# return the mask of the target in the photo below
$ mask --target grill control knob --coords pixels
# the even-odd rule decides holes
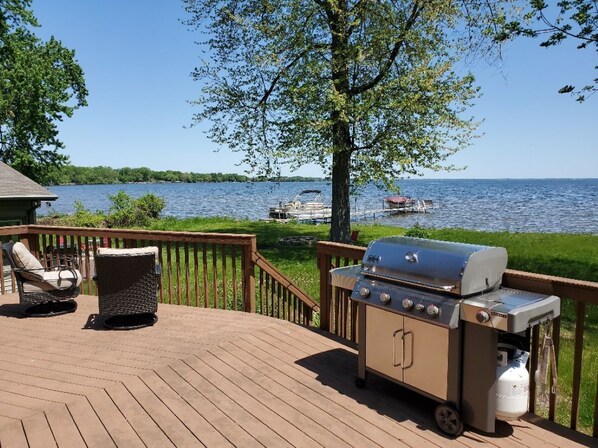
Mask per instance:
[[[379,297],[380,301],[384,304],[386,304],[390,302],[391,298],[390,294],[386,293],[381,293]]]
[[[433,304],[431,304],[426,308],[426,312],[428,316],[432,318],[436,318],[439,314],[440,312],[439,307]]]
[[[404,298],[402,302],[402,307],[406,310],[408,311],[412,309],[414,305],[413,300],[412,300],[408,298]]]
[[[484,310],[481,310],[476,313],[476,320],[480,323],[485,323],[489,321],[490,320],[490,316],[488,312]]]
[[[367,298],[370,294],[370,290],[366,287],[361,287],[359,290],[359,295],[363,298]]]
[[[419,303],[415,305],[415,310],[419,312],[423,312],[425,308],[424,304],[420,303]]]

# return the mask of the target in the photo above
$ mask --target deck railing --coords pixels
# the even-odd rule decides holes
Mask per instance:
[[[352,341],[356,341],[356,309],[346,290],[331,287],[328,270],[337,267],[359,264],[365,252],[363,247],[327,242],[318,242],[317,257],[320,274],[320,306],[316,303],[266,260],[256,249],[256,235],[77,228],[42,226],[0,227],[0,240],[14,239],[22,241],[47,266],[76,262],[84,275],[83,294],[95,295],[93,256],[99,247],[140,247],[148,245],[158,246],[160,261],[163,267],[159,297],[162,303],[166,303],[255,312],[307,325],[311,324],[315,312],[320,312],[320,328]],[[596,376],[596,360],[584,358],[584,333],[588,311],[594,314],[598,305],[598,283],[588,282],[508,270],[503,277],[503,284],[510,287],[546,294],[555,294],[563,299],[561,317],[552,321],[552,332],[559,365],[571,365],[569,379],[566,374],[561,376],[556,394],[550,394],[548,406],[544,407],[537,399],[533,373],[530,384],[530,411],[576,429],[580,426],[598,439],[598,391],[591,375]],[[531,336],[531,373],[536,369],[542,332],[535,326]],[[7,277],[0,256],[0,293],[16,292],[15,284]],[[581,381],[589,376],[591,381]]]
[[[567,366],[567,375],[561,375],[556,393],[550,393],[547,406],[539,402],[534,376],[538,361],[542,334],[539,326],[535,326],[531,334],[530,379],[530,412],[568,426],[574,429],[592,433],[594,438],[598,438],[598,384],[594,383],[597,375],[595,359],[584,358],[584,331],[586,327],[586,315],[591,307],[594,312],[598,306],[598,283],[582,281],[511,270],[507,270],[503,277],[503,286],[539,293],[556,295],[561,298],[561,316],[551,322],[552,339],[554,340],[557,363],[562,366]],[[349,299],[349,291],[334,287],[330,283],[329,271],[333,268],[360,264],[366,249],[362,247],[328,242],[319,242],[317,248],[317,257],[320,274],[320,328],[347,339],[357,341],[356,308]],[[589,384],[582,382],[582,373],[590,379]],[[583,401],[584,416],[579,413]],[[597,323],[592,321],[594,328]]]
[[[259,313],[307,325],[312,322],[313,312],[319,309],[316,303],[305,294],[257,252],[255,235],[212,233],[78,228],[31,225],[27,226],[0,227],[0,240],[5,241],[10,238],[22,241],[39,260],[47,267],[63,264],[76,263],[83,275],[82,293],[92,295],[97,293],[94,280],[94,255],[99,247],[125,248],[149,246],[158,246],[162,270],[159,297],[161,303],[206,307]],[[3,273],[0,277],[0,293],[16,292],[14,282],[7,282],[8,278]],[[260,283],[256,285],[256,266],[258,270]],[[0,273],[5,272],[0,256]]]

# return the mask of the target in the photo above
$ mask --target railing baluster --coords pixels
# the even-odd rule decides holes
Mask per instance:
[[[227,297],[227,267],[226,258],[227,256],[226,245],[222,244],[221,246],[222,264],[222,293],[223,297],[222,304],[222,308],[223,310],[227,309],[228,302]]]
[[[181,304],[181,280],[180,251],[180,245],[177,240],[175,243],[175,263],[176,285],[176,304]]]
[[[5,280],[4,267],[3,260],[4,256],[1,250],[0,252],[0,292],[1,294],[5,294],[7,293],[5,285]],[[2,244],[2,240],[0,240],[0,245]]]
[[[46,246],[46,235],[44,234],[42,235],[41,236],[41,243],[42,245],[38,253],[39,253],[41,262],[43,266],[47,268],[51,266],[50,265],[43,251]]]
[[[171,245],[170,241],[167,241],[166,247],[167,255],[167,269],[168,291],[168,302],[166,303],[172,303],[173,296],[172,279],[172,266],[171,259],[172,261],[171,250]]]
[[[264,272],[262,268],[258,268],[259,270],[259,303],[258,301],[259,307],[259,312],[260,314],[264,314],[263,302],[264,292]]]
[[[238,306],[237,285],[237,280],[236,257],[236,245],[232,244],[231,247],[231,262],[232,280],[232,284],[233,304],[234,310],[239,310]]]
[[[338,287],[334,287],[333,290],[334,302],[333,300],[334,314],[334,325],[333,334],[340,335],[339,329],[340,317],[340,302],[339,298],[340,292]]]
[[[208,289],[208,275],[207,252],[207,247],[206,243],[202,243],[202,259],[203,281],[203,287],[204,307],[209,308]]]
[[[158,248],[158,254],[159,262],[161,269],[161,275],[159,285],[159,291],[160,303],[164,303],[164,274],[163,251],[163,244],[160,240],[157,244]]]
[[[275,313],[274,298],[276,286],[275,279],[270,275],[268,275],[268,276],[270,280],[270,287],[268,301],[268,310],[269,308],[268,316],[274,317]]]
[[[343,325],[343,338],[348,338],[348,336],[350,340],[350,335],[348,327],[349,325],[349,298],[347,292],[343,291],[342,292],[342,297],[344,314]]]
[[[320,328],[325,331],[330,331],[330,313],[331,291],[331,286],[329,281],[330,259],[330,255],[322,253],[318,253],[317,258],[317,262],[320,273],[320,308],[321,306],[320,315]]]
[[[279,320],[280,318],[280,312],[281,307],[283,308],[282,312],[284,317],[284,306],[281,306],[280,299],[281,294],[282,290],[282,286],[279,281],[278,283],[277,281],[276,290],[276,316]]]
[[[553,320],[552,325],[552,335],[555,358],[556,362],[557,372],[558,372],[559,357],[560,345],[560,338],[561,318],[560,316]],[[557,394],[552,392],[554,382],[551,374],[551,379],[550,383],[551,387],[551,390],[549,398],[549,418],[551,421],[555,421],[556,405]]]
[[[270,280],[270,277],[266,271],[262,270],[262,272],[264,275],[264,296],[263,300],[264,302],[262,306],[262,314],[265,316],[269,315],[268,314],[268,294],[270,294],[269,284]]]
[[[199,279],[199,266],[198,251],[198,247],[197,242],[193,244],[194,278],[195,303],[196,308],[200,306],[200,300]]]
[[[574,363],[573,368],[573,382],[572,393],[571,416],[570,427],[573,429],[577,429],[579,414],[579,402],[580,396],[581,376],[583,347],[583,336],[585,324],[585,311],[586,307],[584,302],[577,302],[576,316],[575,335]]]
[[[184,254],[185,276],[185,291],[186,305],[189,306],[190,304],[190,277],[189,254],[189,243],[184,243]]]
[[[351,307],[351,341],[353,342],[357,342],[357,302],[353,301],[350,301]]]
[[[530,364],[530,383],[529,388],[530,388],[529,411],[535,414],[536,404],[536,392],[535,371],[537,370],[538,364],[539,338],[540,329],[539,326],[534,326],[532,330],[531,339]]]
[[[290,293],[286,287],[283,291],[286,314],[285,319],[286,320],[291,321],[290,316],[291,302]]]
[[[213,307],[214,309],[218,308],[218,291],[217,278],[218,274],[217,261],[217,245],[212,243],[212,283],[214,303]]]
[[[294,294],[292,294],[292,300],[293,322],[297,323],[297,301],[298,299],[296,295]]]

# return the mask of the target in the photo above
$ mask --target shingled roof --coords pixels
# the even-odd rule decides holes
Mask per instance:
[[[59,197],[48,190],[4,163],[0,162],[0,199],[24,199],[55,200]]]

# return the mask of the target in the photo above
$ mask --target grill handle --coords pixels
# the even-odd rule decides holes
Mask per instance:
[[[416,286],[439,291],[454,292],[460,285],[454,284],[436,285],[420,280],[403,276],[401,277],[378,270],[372,270],[367,266],[361,269],[361,274],[366,276],[399,283]]]
[[[404,340],[403,336],[404,330],[402,329],[398,329],[400,330],[396,330],[393,334],[393,366],[396,367],[401,367],[402,365],[403,358],[404,354]],[[397,363],[397,346],[396,342],[398,333],[402,336],[400,337],[401,343],[401,352],[400,359],[401,361]]]
[[[409,364],[404,366],[403,365],[403,369],[407,369],[413,366],[413,339],[414,337],[413,332],[409,331],[404,333],[403,338],[402,338],[404,342],[402,347],[405,347],[405,341],[409,335],[410,336],[411,336],[410,340],[411,340],[408,351],[410,355]],[[405,361],[405,351],[403,354],[403,361]]]

